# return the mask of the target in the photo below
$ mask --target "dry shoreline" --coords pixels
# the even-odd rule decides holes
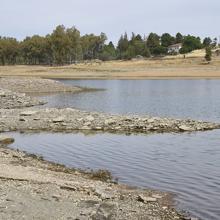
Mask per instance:
[[[128,219],[132,220],[139,219],[160,220],[185,219],[183,215],[177,212],[172,206],[172,200],[169,193],[165,193],[152,190],[137,189],[120,184],[116,184],[108,180],[102,181],[97,179],[97,174],[93,173],[86,173],[73,169],[66,168],[63,166],[45,161],[42,159],[25,153],[0,146],[0,162],[1,166],[0,175],[0,192],[1,196],[0,209],[0,219],[19,219],[22,215],[22,219],[78,219],[82,220],[87,219],[95,220],[104,219]]]
[[[89,219],[93,220],[98,219],[126,219],[130,220],[141,219],[156,220],[189,219],[180,214],[172,207],[169,193],[164,193],[156,191],[137,189],[119,184],[112,183],[104,173],[86,173],[71,169],[45,161],[35,156],[31,156],[25,153],[7,148],[0,142],[0,195],[0,219],[21,219],[31,219],[34,217],[40,219]],[[190,132],[200,130],[207,130],[220,128],[219,124],[194,121],[190,120],[164,119],[162,118],[112,115],[94,112],[87,112],[70,108],[64,109],[49,109],[27,108],[27,104],[33,103],[27,96],[20,96],[19,92],[35,90],[39,85],[45,86],[45,82],[51,85],[51,92],[55,88],[52,80],[35,79],[31,77],[31,84],[27,87],[20,86],[25,82],[24,78],[7,79],[2,79],[2,85],[12,88],[14,92],[6,91],[0,86],[1,93],[0,100],[4,98],[8,102],[3,101],[5,108],[1,103],[0,116],[0,132],[15,131],[40,131],[73,132],[98,131],[130,133],[137,132],[145,133],[154,132]],[[96,179],[105,177],[105,182]],[[20,103],[19,110],[16,103]],[[19,102],[16,101],[18,96]]]
[[[33,77],[37,77],[55,79],[220,79],[220,56],[213,57],[212,63],[208,64],[204,62],[203,58],[199,57],[190,57],[186,59],[178,58],[180,57],[143,60],[121,61],[110,61],[98,63],[92,61],[83,63],[69,65],[67,66],[26,66],[22,65],[14,66],[0,66],[0,77],[14,76]]]

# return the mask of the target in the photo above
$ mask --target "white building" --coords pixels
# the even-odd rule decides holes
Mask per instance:
[[[179,52],[182,47],[182,43],[177,43],[179,44],[170,45],[168,48],[168,53],[172,54],[173,53],[179,53]]]

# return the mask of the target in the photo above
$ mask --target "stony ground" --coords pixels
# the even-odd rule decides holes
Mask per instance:
[[[3,89],[0,88],[0,108],[3,109],[21,108],[34,106],[39,105],[40,105],[44,104],[45,103],[37,99],[26,95],[27,94],[21,93],[13,92],[9,90]]]
[[[96,131],[117,132],[126,133],[137,132],[141,133],[160,132],[169,132],[200,131],[220,128],[219,124],[189,120],[180,120],[176,119],[160,118],[145,116],[146,117],[113,115],[94,112],[88,112],[70,108],[62,109],[49,108],[43,109],[32,108],[30,109],[9,109],[11,110],[0,109],[0,114],[1,118],[0,123],[0,132],[9,131],[40,131],[61,132],[84,131]]]
[[[92,178],[91,174],[85,174],[75,170],[68,169],[59,165],[49,163],[38,158],[26,155],[25,153],[8,149],[0,146],[0,162],[1,166],[0,173],[0,219],[6,220],[17,219],[60,219],[78,219],[82,220],[87,219],[95,220],[108,219],[124,219],[136,220],[134,219],[159,220],[184,219],[184,217],[177,213],[170,205],[170,199],[168,194],[149,190],[132,189],[126,186],[116,184],[109,181],[103,182]]]
[[[46,93],[65,92],[71,92],[75,93],[84,91],[84,89],[79,87],[76,87],[65,85],[59,82],[54,80],[37,78],[32,77],[26,78],[28,77],[22,77],[18,78],[14,77],[9,77],[5,78],[0,78],[0,88],[10,90],[14,92],[23,93]]]

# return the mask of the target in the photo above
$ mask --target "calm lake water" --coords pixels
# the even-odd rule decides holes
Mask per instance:
[[[85,135],[81,134],[50,134],[46,133],[36,134],[22,134],[12,133],[16,140],[13,146],[26,151],[43,155],[46,159],[64,164],[71,167],[98,169],[102,168],[110,170],[114,176],[119,178],[120,182],[137,186],[169,191],[177,194],[176,200],[179,208],[190,211],[194,215],[202,219],[219,220],[220,216],[220,129],[215,131],[178,134],[134,135],[129,136],[112,134]],[[99,80],[70,80],[62,82],[67,84],[106,89],[104,91],[76,94],[59,94],[43,97],[48,102],[47,106],[54,107],[74,107],[91,111],[98,111],[114,113],[126,113],[145,114],[183,118],[189,118],[220,122],[220,80],[109,80],[105,81]]]
[[[220,80],[62,80],[65,84],[75,85],[84,87],[101,88],[105,89],[105,91],[94,92],[90,93],[73,94],[57,94],[42,98],[50,103],[46,105],[56,107],[74,107],[91,111],[97,111],[126,114],[128,113],[147,114],[159,116],[167,116],[181,118],[187,118],[200,119],[212,121],[220,121]]]

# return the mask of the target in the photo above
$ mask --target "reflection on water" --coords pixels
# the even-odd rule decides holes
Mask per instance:
[[[201,119],[211,121],[220,121],[220,80],[63,80],[61,81],[67,84],[95,88],[102,88],[106,90],[96,92],[75,94],[75,95],[67,93],[65,94],[58,94],[42,97],[49,102],[47,106],[60,107],[74,107],[87,110],[115,113],[130,113],[145,114],[183,118]]]
[[[16,141],[13,145],[22,150],[43,155],[46,159],[64,164],[71,167],[99,169],[102,168],[110,170],[115,177],[119,177],[120,182],[143,187],[148,187],[173,192],[178,194],[177,200],[181,208],[189,211],[193,214],[204,219],[208,219],[219,220],[220,212],[220,134],[220,130],[215,131],[187,134],[161,134],[145,136],[141,135],[136,136],[134,135],[129,136],[112,134],[82,135],[84,134],[50,134],[46,133],[40,134],[22,134],[12,133]]]

